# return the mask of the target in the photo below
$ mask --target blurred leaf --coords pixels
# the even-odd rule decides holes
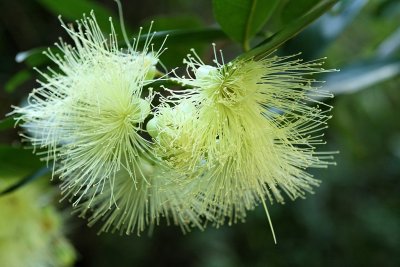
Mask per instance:
[[[294,1],[290,0],[280,0],[275,10],[273,15],[268,21],[267,28],[266,26],[267,33],[271,34],[275,33],[285,27],[289,24],[296,20],[300,17],[307,13],[317,5],[325,0],[298,0]]]
[[[184,57],[187,55],[191,48],[194,48],[198,54],[201,54],[205,47],[205,43],[208,45],[217,39],[226,38],[226,36],[222,30],[214,28],[202,28],[202,22],[195,17],[182,16],[166,17],[160,17],[152,18],[154,22],[152,29],[155,33],[144,34],[139,37],[142,43],[150,36],[156,50],[161,46],[167,37],[164,47],[168,48],[160,57],[161,61],[166,67],[171,68],[181,64]],[[148,30],[150,22],[144,23],[147,25],[144,29]]]
[[[42,53],[42,51],[46,48],[35,48],[25,51],[23,51],[18,53],[15,58],[16,62],[20,63],[25,61],[30,57],[33,55],[40,53]]]
[[[74,21],[83,18],[83,14],[89,14],[93,10],[98,24],[101,30],[105,32],[109,32],[111,28],[110,25],[110,17],[113,17],[114,28],[118,37],[122,39],[122,31],[120,27],[120,20],[109,10],[97,2],[89,0],[61,0],[57,1],[51,0],[37,0],[42,6],[57,16],[61,15],[63,19],[66,19]],[[32,67],[42,65],[49,62],[49,59],[41,53],[48,48],[46,47],[39,47],[18,53],[16,57],[16,62],[23,62]],[[51,50],[56,53],[59,49],[52,45]],[[125,24],[126,31],[130,34],[131,30]],[[64,31],[63,30],[60,25],[60,31]]]
[[[16,62],[20,63],[25,62],[28,66],[32,67],[41,65],[49,61],[49,59],[42,52],[48,48],[42,47],[38,47],[29,50],[23,51],[18,53],[15,58]],[[57,48],[53,46],[52,49],[57,49]]]
[[[51,169],[47,167],[42,167],[33,173],[23,178],[19,181],[0,192],[0,197],[8,194],[11,193],[27,184],[45,175],[46,174],[51,172]]]
[[[119,17],[115,16],[116,15],[97,1],[87,0],[60,0],[56,1],[52,0],[37,0],[47,9],[51,12],[56,16],[61,15],[63,19],[65,18],[69,20],[78,20],[83,18],[83,14],[89,15],[92,10],[94,12],[97,22],[100,28],[104,32],[109,32],[111,28],[110,23],[110,18],[112,18],[114,29],[118,37],[122,38],[123,34],[120,25],[121,22]],[[125,25],[125,29],[129,37],[133,31],[127,26],[129,25]],[[115,4],[116,9],[118,4]]]
[[[153,42],[158,43],[164,41],[165,37],[168,35],[167,44],[178,44],[184,42],[204,42],[208,43],[214,40],[226,38],[226,35],[220,29],[212,28],[201,28],[203,29],[180,30],[171,30],[159,32],[154,33]],[[145,35],[140,38],[145,41],[146,37]]]
[[[197,17],[195,16],[184,15],[180,15],[168,16],[163,15],[161,16],[157,16],[152,18],[151,21],[153,21],[152,28],[153,31],[160,31],[174,29],[186,29],[201,28],[203,25],[202,21]],[[151,24],[148,22],[143,25]]]
[[[400,27],[381,43],[377,49],[377,56],[382,59],[384,58],[388,58],[392,56],[398,51],[400,50]]]
[[[400,74],[400,61],[395,62],[393,61],[383,61],[377,62],[374,60],[369,60],[371,61],[357,63],[358,64],[343,68],[340,72],[331,73],[325,76],[326,83],[326,87],[335,95],[340,94],[346,94],[353,93],[362,89],[367,88],[373,85],[389,79],[394,77]]]
[[[46,47],[39,47],[24,51],[18,53],[15,58],[16,62],[21,63],[23,62],[30,67],[38,67],[47,64],[49,64],[51,61],[47,56],[43,54],[44,51],[50,49],[54,54],[61,53],[61,50],[57,47],[53,45],[54,46]]]
[[[210,43],[214,42],[219,39],[226,39],[226,34],[219,29],[211,28],[202,28],[204,29],[182,30],[175,30],[160,32],[156,33],[153,39],[153,43],[160,45],[163,40],[164,40],[166,35],[169,35],[166,44],[167,49],[160,57],[163,63],[166,67],[171,68],[181,65],[185,56],[189,53],[192,48],[200,55],[203,53],[205,47],[210,45]]]
[[[56,1],[52,0],[37,0],[40,4],[51,12],[56,16],[60,15],[70,20],[74,20],[81,19],[84,13],[89,14],[93,10],[95,14],[98,23],[101,29],[106,29],[110,28],[109,18],[115,15],[107,9],[96,1],[86,0],[60,0]]]
[[[342,1],[337,3],[334,8],[333,11],[326,14],[320,18],[315,25],[318,28],[319,34],[322,38],[329,41],[334,39],[347,28],[347,27],[360,12],[365,5],[367,4],[368,0],[353,0],[351,1]]]
[[[398,18],[398,17],[400,13],[400,2],[397,0],[381,0],[375,12],[377,16],[389,17]]]
[[[202,25],[201,21],[197,17],[181,16],[159,16],[151,19],[151,21],[144,23],[145,33],[149,28],[151,24],[152,26],[151,32],[140,37],[143,44],[146,38],[152,37],[152,42],[155,46],[155,50],[160,49],[166,39],[166,42],[163,48],[168,48],[160,57],[160,61],[168,68],[174,67],[180,64],[184,56],[188,53],[189,49],[193,47],[197,50],[202,50],[202,45],[198,42],[190,38],[179,38],[179,34],[183,31],[187,33],[198,30]],[[172,29],[180,29],[178,30],[170,30]],[[174,43],[174,45],[170,44]]]
[[[279,1],[277,0],[213,0],[213,9],[215,18],[225,32],[234,40],[242,44],[246,51],[249,49],[249,41],[262,27],[273,13]]]
[[[2,120],[0,120],[0,131],[12,128],[14,127],[14,123],[15,123],[12,117],[8,117]]]
[[[308,59],[314,58],[318,55],[347,28],[362,9],[367,4],[367,0],[355,0],[353,1],[342,1],[337,3],[334,7],[332,12],[327,13],[322,16],[294,39],[289,41],[285,46],[285,53],[288,54],[298,53],[300,50],[303,54],[303,58]],[[317,41],[309,41],[311,40],[319,40]]]
[[[0,145],[0,176],[7,176],[11,175],[15,178],[15,175],[26,175],[34,170],[39,168],[43,166],[43,163],[39,159],[39,158],[32,153],[32,150],[23,149],[22,147],[17,147],[1,144]]]
[[[298,18],[295,19],[289,24],[273,35],[262,42],[255,48],[241,55],[239,58],[249,58],[253,57],[257,58],[265,56],[273,51],[282,44],[296,35],[301,31],[307,26],[331,8],[333,4],[337,3],[337,0],[322,0],[309,11]]]
[[[282,26],[292,22],[292,21],[306,13],[320,2],[323,2],[319,0],[297,0],[295,1],[287,1],[285,5],[283,6],[281,16],[281,20]]]
[[[174,66],[181,63],[183,56],[187,54],[190,48],[199,48],[200,43],[208,43],[213,42],[219,39],[223,39],[228,38],[222,30],[215,28],[197,28],[185,29],[173,30],[161,30],[163,28],[172,29],[164,27],[166,24],[157,25],[157,30],[160,30],[154,33],[140,35],[140,41],[143,43],[149,36],[153,36],[152,43],[154,43],[156,49],[162,44],[168,35],[166,46],[169,49],[164,54],[170,54],[170,59],[173,61],[168,64]],[[30,50],[24,51],[17,54],[16,59],[17,62],[24,62],[31,67],[37,67],[51,62],[43,53],[46,48],[35,48]],[[49,48],[55,53],[61,52],[57,47],[53,46]],[[181,58],[173,53],[177,50],[181,50]],[[125,44],[123,40],[119,40],[122,48]],[[187,22],[186,27],[191,26]],[[183,21],[178,22],[183,24]],[[179,27],[171,27],[173,28],[180,28]]]
[[[32,73],[26,70],[22,70],[20,71],[11,77],[5,85],[5,91],[9,93],[13,92],[17,87],[21,85],[32,77]]]

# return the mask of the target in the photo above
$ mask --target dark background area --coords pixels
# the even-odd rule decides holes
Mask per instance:
[[[278,242],[274,244],[264,211],[261,206],[249,213],[246,222],[217,229],[209,228],[204,231],[194,230],[184,236],[178,228],[162,225],[155,228],[151,236],[121,236],[117,234],[96,234],[98,227],[88,228],[82,219],[70,218],[68,233],[80,255],[75,266],[180,266],[209,267],[264,266],[400,266],[400,35],[400,2],[387,0],[365,1],[344,1],[302,33],[287,43],[277,53],[287,54],[302,51],[305,58],[327,57],[326,68],[342,69],[340,73],[329,74],[319,79],[327,80],[326,88],[334,92],[337,97],[327,102],[334,107],[326,136],[328,143],[324,150],[341,151],[335,157],[337,165],[321,171],[309,170],[323,182],[313,195],[308,195],[306,199],[269,207]],[[22,72],[32,73],[30,62],[16,63],[15,58],[17,53],[37,47],[45,47],[53,44],[60,35],[66,37],[55,14],[44,1],[26,0],[0,1],[0,120],[11,110],[10,105],[20,103],[35,85],[34,78],[16,79],[15,75]],[[192,28],[217,25],[212,16],[211,1],[155,0],[140,1],[123,1],[125,20],[130,29],[135,29],[152,19],[156,20],[156,27]],[[29,153],[23,152],[0,157],[0,161],[7,162],[9,172],[25,174],[18,163],[18,158],[27,162],[20,165],[28,166],[26,172],[32,171],[35,160]],[[21,147],[16,129],[0,131],[0,145],[11,144],[17,149]],[[240,53],[239,46],[223,40],[218,43],[231,57]],[[116,16],[116,4],[110,0],[96,1],[96,3]],[[201,44],[199,48],[207,58],[210,54],[210,44]],[[184,56],[193,44],[184,44],[178,47]],[[17,85],[9,84],[12,80],[17,81]]]

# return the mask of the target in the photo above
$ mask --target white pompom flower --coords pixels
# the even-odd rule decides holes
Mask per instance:
[[[194,52],[194,57],[189,55],[186,61],[189,77],[177,77],[176,80],[189,88],[185,90],[172,91],[172,96],[164,102],[164,106],[173,105],[191,105],[176,116],[169,115],[174,108],[160,109],[152,124],[153,136],[160,149],[158,154],[165,157],[169,164],[179,172],[188,175],[196,173],[192,178],[197,182],[197,186],[193,187],[197,195],[204,202],[204,208],[215,217],[215,225],[220,226],[228,217],[229,223],[244,219],[247,211],[262,203],[266,209],[265,199],[284,203],[284,193],[291,199],[305,196],[305,192],[310,192],[320,183],[308,172],[308,168],[326,168],[331,162],[331,153],[317,152],[316,146],[324,144],[322,130],[326,128],[329,116],[330,107],[316,100],[320,96],[331,98],[330,94],[313,85],[316,81],[309,78],[310,75],[327,71],[320,67],[321,61],[304,62],[287,57],[271,56],[260,60],[246,59],[239,59],[226,64],[215,59],[215,66],[205,65]]]
[[[64,267],[73,266],[77,256],[74,248],[65,235],[65,231],[67,224],[67,219],[64,214],[59,212],[52,203],[54,192],[41,184],[35,182],[0,197],[0,266],[9,267],[34,267],[43,266]],[[0,191],[19,181],[16,178],[0,176]]]
[[[137,183],[133,182],[129,174],[126,170],[121,170],[117,172],[113,191],[116,207],[111,209],[109,201],[107,196],[110,192],[111,188],[106,186],[104,194],[96,195],[92,200],[88,199],[80,204],[77,209],[81,217],[88,217],[89,226],[99,223],[102,224],[99,232],[119,232],[126,235],[136,232],[137,236],[147,228],[150,232],[154,226],[159,224],[163,218],[169,224],[173,224],[179,226],[183,232],[188,232],[193,227],[203,228],[201,220],[201,203],[193,198],[190,185],[183,183],[185,179],[161,162],[151,161],[142,158],[137,166],[139,175],[136,179]]]
[[[150,114],[152,97],[151,89],[144,97],[143,88],[153,81],[156,71],[156,66],[161,50],[153,51],[150,37],[146,39],[143,47],[139,52],[139,40],[134,39],[133,44],[126,42],[127,48],[119,48],[116,33],[110,19],[111,32],[108,36],[103,34],[92,12],[90,17],[85,17],[77,23],[77,28],[68,27],[63,23],[61,24],[73,41],[73,46],[60,41],[57,45],[61,53],[54,53],[49,49],[45,54],[57,65],[58,70],[49,69],[49,73],[40,72],[43,77],[39,82],[41,86],[33,90],[28,99],[28,105],[21,107],[16,107],[13,113],[18,115],[17,119],[26,131],[23,135],[44,157],[46,161],[54,161],[54,174],[59,175],[63,183],[61,187],[64,194],[77,204],[90,191],[90,199],[102,192],[107,187],[109,202],[113,203],[113,188],[117,172],[123,170],[136,183],[139,158],[152,158],[149,141],[142,137],[142,125],[146,117]]]

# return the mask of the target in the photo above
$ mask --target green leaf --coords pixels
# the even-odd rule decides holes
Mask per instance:
[[[261,58],[268,54],[272,52],[281,45],[285,42],[293,37],[331,8],[333,4],[337,3],[337,0],[322,0],[308,12],[302,16],[295,19],[289,24],[262,42],[255,48],[239,56],[239,58]]]
[[[319,3],[324,1],[318,0],[298,0],[294,1],[287,1],[285,5],[283,6],[281,16],[281,21],[282,25],[288,24],[289,23],[306,13],[315,6]]]
[[[266,28],[269,33],[274,33],[280,30],[295,20],[307,13],[317,5],[325,0],[294,0],[296,1],[290,0],[281,0],[275,10],[273,15],[270,19]]]
[[[55,15],[57,16],[60,15],[64,18],[71,20],[77,20],[82,18],[84,14],[89,14],[93,10],[98,24],[100,28],[104,31],[110,31],[110,23],[109,18],[113,17],[114,24],[117,35],[122,37],[122,32],[119,26],[120,21],[112,12],[96,1],[88,0],[60,0],[56,1],[52,0],[36,0],[44,7]],[[130,31],[129,28],[125,28],[129,35]],[[117,9],[117,5],[115,4],[115,5]]]
[[[105,26],[110,24],[108,18],[114,15],[106,8],[97,2],[88,0],[60,0],[56,1],[52,0],[37,0],[40,4],[51,12],[56,16],[60,15],[70,20],[76,20],[82,18],[83,13],[88,14],[93,10],[95,13],[98,20],[99,25]]]
[[[325,14],[309,27],[302,32],[295,38],[286,43],[284,48],[285,53],[290,54],[298,53],[301,50],[303,59],[312,59],[318,56],[327,47],[350,25],[354,18],[358,15],[368,1],[362,0],[358,0],[356,1],[344,1],[342,2],[334,8],[334,12],[330,12]],[[318,40],[318,42],[310,42],[310,40]]]
[[[87,0],[60,0],[56,1],[52,0],[37,0],[42,6],[51,12],[56,16],[61,15],[63,19],[67,19],[72,21],[82,19],[84,14],[89,14],[93,9],[98,25],[103,32],[111,32],[109,17],[113,17],[114,28],[117,34],[118,38],[122,39],[122,31],[120,27],[120,20],[109,10],[95,1]],[[31,67],[43,65],[51,61],[41,52],[48,49],[47,47],[39,47],[18,53],[16,57],[16,62],[24,62]],[[54,46],[50,46],[51,50],[56,53],[60,50]],[[64,31],[60,25],[60,32]],[[131,31],[126,27],[129,35]]]
[[[208,45],[218,39],[227,37],[222,30],[214,28],[204,28],[202,22],[195,16],[186,16],[188,15],[178,16],[160,16],[150,19],[153,21],[152,30],[150,34],[155,49],[159,49],[167,37],[164,47],[168,48],[160,57],[161,62],[167,67],[175,67],[182,63],[183,58],[187,55],[191,48],[194,48],[198,54],[201,54],[205,47],[205,42]],[[140,36],[141,43],[144,43],[145,39],[149,37],[148,33]],[[145,25],[143,32],[147,32],[151,22],[149,21],[143,24]]]
[[[13,184],[7,188],[0,192],[0,197],[8,194],[11,193],[27,184],[34,181],[39,178],[51,172],[51,169],[45,166],[41,168],[29,175],[28,175],[20,180],[14,184]]]
[[[25,62],[28,66],[32,67],[42,65],[48,62],[49,62],[49,60],[43,53],[43,51],[47,49],[46,47],[38,47],[29,50],[23,51],[18,53],[15,58],[16,62],[20,63]],[[55,51],[59,49],[53,46],[51,50]]]
[[[5,85],[5,91],[9,93],[12,93],[17,87],[21,85],[32,77],[32,75],[30,71],[26,70],[22,70],[20,71],[11,77]]]
[[[164,52],[161,58],[162,63],[167,67],[175,67],[182,63],[183,58],[187,55],[191,48],[193,48],[200,54],[204,47],[204,43],[210,44],[218,39],[223,39],[227,38],[224,32],[219,29],[213,28],[199,28],[201,29],[168,30],[166,31],[156,32],[153,37],[152,42],[154,45],[155,49],[158,49],[167,37],[167,40],[165,46],[169,48]],[[147,35],[142,35],[140,39],[141,39],[142,44],[147,37]]]
[[[339,72],[331,73],[325,76],[323,80],[326,80],[326,86],[330,92],[336,95],[339,94],[348,94],[356,92],[400,75],[400,61],[386,60],[368,60],[342,68]]]
[[[161,61],[168,67],[174,67],[182,62],[183,57],[188,53],[190,48],[195,48],[200,54],[203,44],[209,44],[219,39],[226,39],[227,37],[225,33],[221,29],[213,28],[194,28],[188,29],[159,31],[154,34],[150,32],[150,36],[153,36],[152,42],[155,49],[158,49],[168,35],[166,46],[168,49],[162,56]],[[24,62],[29,66],[34,67],[38,67],[45,64],[49,64],[52,62],[42,53],[46,48],[40,47],[18,53],[16,57],[16,62]],[[139,41],[143,44],[149,36],[148,34],[142,34]],[[55,53],[61,52],[57,47],[53,46],[49,48]],[[120,40],[119,43],[122,48],[125,44],[124,40]],[[157,26],[156,30],[162,28]],[[175,53],[179,50],[178,54]]]
[[[277,0],[213,0],[213,5],[214,15],[221,28],[234,40],[241,43],[246,51],[249,49],[249,42],[254,35],[259,31],[273,13],[279,1]]]
[[[15,123],[12,117],[7,117],[9,118],[6,118],[2,120],[0,120],[0,131],[12,128],[14,127],[14,123]]]
[[[154,35],[153,42],[158,43],[164,41],[165,37],[168,35],[167,44],[178,44],[183,42],[187,42],[189,43],[197,41],[198,42],[206,42],[208,43],[213,41],[213,40],[226,38],[226,35],[220,29],[212,28],[203,28],[201,29],[179,30],[172,30],[157,32]],[[148,36],[144,35],[140,37],[143,41]]]
[[[377,49],[377,56],[381,58],[389,58],[393,56],[396,52],[400,50],[400,27],[396,30],[388,37],[381,43]]]
[[[48,64],[52,61],[43,53],[46,50],[50,49],[54,54],[61,53],[63,52],[57,47],[53,45],[54,46],[46,47],[39,47],[24,51],[18,53],[15,58],[16,62],[21,63],[23,62],[30,67],[38,67],[47,64]]]
[[[41,162],[37,156],[32,153],[32,150],[23,149],[20,145],[19,147],[11,146],[3,144],[0,144],[0,176],[4,177],[9,176],[14,176],[19,175],[23,176],[29,174],[34,170],[39,168],[43,166],[43,162]]]
[[[175,29],[188,29],[201,28],[203,25],[202,21],[197,17],[195,16],[184,15],[180,15],[168,16],[163,15],[159,16],[153,17],[151,19],[146,22],[142,24],[144,25],[150,25],[152,21],[152,31],[161,31]]]

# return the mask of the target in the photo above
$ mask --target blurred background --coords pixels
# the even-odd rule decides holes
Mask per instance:
[[[205,267],[273,266],[400,266],[400,32],[400,0],[349,0],[340,2],[301,33],[283,45],[277,53],[285,55],[301,52],[304,59],[327,57],[325,68],[340,69],[341,71],[317,77],[328,82],[323,86],[335,94],[335,99],[323,100],[334,107],[326,136],[328,143],[323,150],[340,151],[335,157],[337,165],[321,171],[310,170],[323,182],[313,195],[308,195],[306,199],[269,207],[278,241],[274,244],[264,210],[260,207],[249,213],[246,222],[217,229],[210,228],[202,232],[196,229],[184,236],[178,228],[163,225],[156,227],[151,235],[127,236],[108,234],[96,235],[98,227],[88,228],[83,220],[73,217],[68,220],[66,232],[78,252],[77,266],[182,266]],[[31,67],[46,65],[46,60],[37,51],[54,43],[59,36],[65,36],[57,17],[60,13],[67,22],[80,18],[82,13],[94,8],[98,21],[107,21],[110,15],[118,19],[116,4],[111,0],[91,1],[69,0],[0,0],[0,121],[11,110],[10,105],[19,105],[35,85],[36,75]],[[155,30],[217,28],[211,1],[149,0],[145,1],[123,1],[125,20],[130,32],[155,19]],[[24,177],[42,165],[28,150],[23,150],[16,129],[8,129],[9,121],[0,124],[0,176]],[[212,57],[210,50],[213,36],[204,37],[201,41],[194,39],[172,44],[163,59],[167,66],[180,66],[182,57],[194,46],[206,60]],[[215,41],[229,59],[241,54],[241,47],[225,38],[223,34],[216,34]],[[287,13],[283,8],[278,15],[268,21],[263,32],[265,37],[287,16],[296,16],[295,12]],[[69,206],[63,202],[59,209]]]

